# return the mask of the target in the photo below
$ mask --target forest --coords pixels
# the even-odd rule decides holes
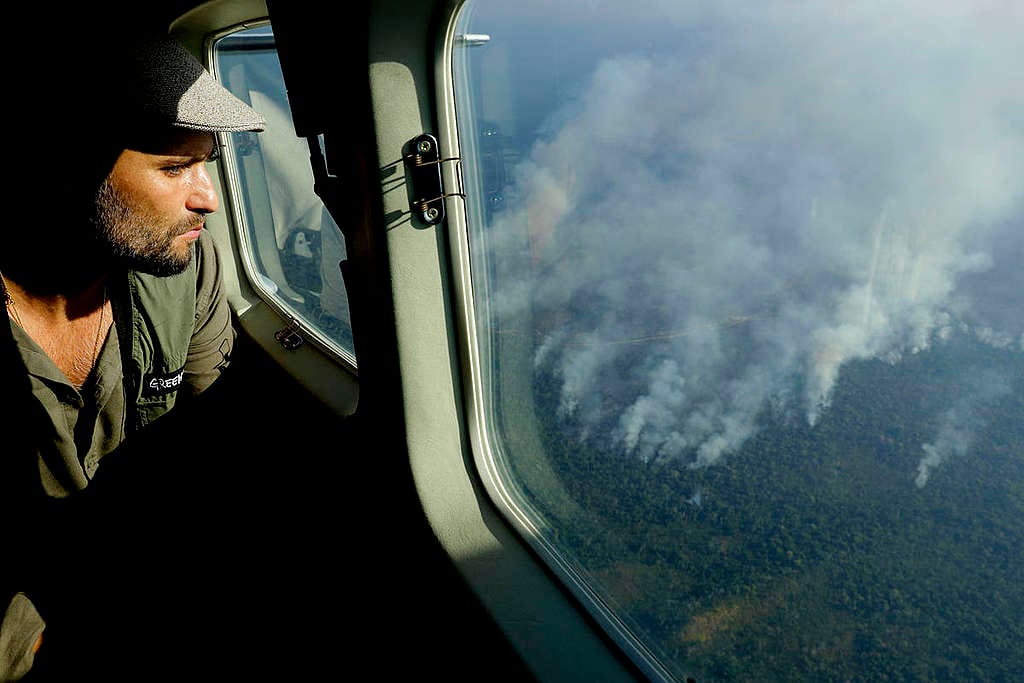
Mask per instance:
[[[568,418],[558,418],[556,382],[538,373],[533,388],[557,475],[581,511],[551,529],[582,575],[608,598],[610,607],[650,646],[679,680],[714,681],[1019,681],[1024,661],[1024,354],[963,338],[893,362],[865,360],[844,365],[831,406],[814,426],[765,411],[758,432],[738,451],[709,467],[690,467],[685,461],[642,462],[580,435]],[[958,395],[986,372],[994,372],[1010,387],[974,409],[969,441],[961,424],[961,445],[921,476],[924,445],[934,440]]]

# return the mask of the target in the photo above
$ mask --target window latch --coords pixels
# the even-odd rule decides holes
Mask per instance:
[[[274,339],[285,349],[290,351],[297,349],[303,345],[304,341],[303,337],[299,334],[299,325],[296,319],[289,317],[288,325],[274,333]]]
[[[410,189],[410,210],[426,224],[435,225],[441,222],[445,217],[444,198],[452,196],[466,197],[463,192],[444,193],[441,174],[441,164],[447,162],[461,163],[460,157],[441,158],[439,146],[435,137],[425,133],[413,139],[408,146],[410,152],[404,156],[405,167]]]

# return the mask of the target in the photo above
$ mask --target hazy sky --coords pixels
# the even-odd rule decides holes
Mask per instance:
[[[738,448],[758,430],[757,415],[766,404],[814,424],[828,408],[842,367],[859,358],[893,362],[960,334],[1020,355],[1024,350],[1024,16],[1018,2],[886,1],[882,2],[663,2],[647,49],[636,49],[641,2],[631,4],[629,51],[595,43],[593,64],[576,83],[562,83],[562,102],[543,116],[545,133],[516,168],[514,182],[521,201],[494,220],[495,259],[529,226],[533,270],[499,269],[499,300],[512,309],[538,302],[549,311],[536,361],[561,381],[561,412],[643,460],[681,458],[695,466],[711,465]],[[922,487],[936,465],[969,447],[969,417],[1024,384],[1020,377],[986,383],[965,382],[962,396],[950,397],[944,430],[922,447],[920,468],[907,477]],[[691,40],[664,41],[667,26]],[[586,40],[582,32],[562,31],[567,40]]]

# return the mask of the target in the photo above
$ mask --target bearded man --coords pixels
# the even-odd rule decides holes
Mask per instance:
[[[101,533],[97,519],[66,503],[83,494],[105,459],[162,416],[208,389],[229,364],[235,335],[221,277],[221,257],[204,225],[206,216],[218,209],[219,199],[206,165],[219,154],[218,133],[264,130],[264,118],[221,86],[183,46],[165,36],[91,53],[97,76],[82,83],[66,82],[69,108],[48,113],[78,135],[50,133],[35,154],[45,154],[54,176],[30,178],[53,196],[42,212],[47,225],[15,224],[0,248],[0,289],[8,322],[0,326],[0,380],[6,404],[0,460],[0,500],[5,531],[0,556],[0,681],[21,680],[47,651],[49,614],[64,616],[86,602],[69,597],[86,593],[113,570],[81,550]],[[78,613],[69,621],[87,625],[89,619]]]

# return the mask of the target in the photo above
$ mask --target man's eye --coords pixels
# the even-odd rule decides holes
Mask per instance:
[[[188,168],[188,164],[176,164],[163,167],[164,172],[172,176],[176,176],[181,174]]]

